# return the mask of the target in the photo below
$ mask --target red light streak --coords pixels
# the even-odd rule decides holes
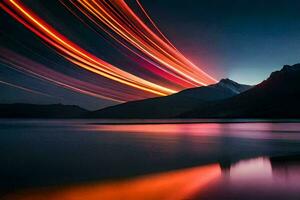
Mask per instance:
[[[59,33],[46,23],[38,17],[31,12],[17,1],[13,0],[8,0],[10,1],[5,1],[13,10],[23,17],[23,19],[14,13],[3,4],[0,4],[1,7],[13,17],[32,31],[44,40],[56,48],[60,51],[65,54],[68,59],[76,64],[80,64],[79,66],[85,69],[93,72],[110,79],[124,84],[133,87],[158,95],[164,96],[176,92],[175,91],[158,85],[142,79],[136,76],[122,70],[112,65],[89,53],[75,44]]]
[[[178,92],[181,89],[210,84],[217,81],[204,72],[182,55],[158,28],[154,22],[150,17],[140,2],[136,0],[137,4],[158,34],[152,31],[132,9],[127,4],[124,0],[113,1],[81,0],[75,1],[69,0],[73,6],[81,12],[94,24],[110,36],[114,40],[123,47],[144,60],[147,64],[139,65],[146,70],[166,80],[168,86],[162,86],[166,84],[164,82],[152,80],[152,81],[147,80],[123,70],[116,66],[111,64],[92,54],[76,44],[60,33],[25,6],[19,0],[5,0],[0,5],[0,7],[16,20],[56,50],[56,52],[70,62],[81,68],[128,87],[143,91],[145,97],[150,95],[163,96]],[[76,91],[90,95],[99,96],[118,101],[131,100],[130,95],[124,91],[117,95],[107,91],[101,95],[96,92],[90,91],[91,85],[88,90],[80,90],[80,86],[70,85],[66,86],[63,81],[51,78],[46,74],[42,74],[43,79],[47,79]],[[60,0],[75,16],[79,18],[73,10]]]
[[[84,8],[77,6],[77,8],[87,16],[93,16],[93,23],[97,20],[107,26],[118,35],[146,55],[162,65],[172,74],[176,74],[182,77],[189,82],[193,82],[194,86],[205,85],[216,82],[214,79],[201,70],[187,59],[171,45],[164,41],[147,26],[145,24],[123,0],[110,2],[81,0],[76,2]],[[114,8],[115,12],[110,11]]]

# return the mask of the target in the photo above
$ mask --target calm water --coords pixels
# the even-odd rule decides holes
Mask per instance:
[[[135,124],[133,120],[119,125],[117,121],[77,120],[0,120],[0,199],[73,199],[179,199],[295,199],[300,200],[300,123],[195,123],[180,123],[160,124],[158,120],[153,124]]]

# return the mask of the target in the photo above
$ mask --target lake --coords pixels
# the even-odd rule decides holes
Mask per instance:
[[[1,119],[0,124],[0,199],[16,199],[25,200],[44,199],[48,200],[57,199],[71,200],[90,199],[207,199],[300,199],[300,124],[296,120],[292,123],[265,121],[264,122],[243,120],[223,121],[204,120],[200,121],[156,120],[149,121],[83,120],[17,120]]]

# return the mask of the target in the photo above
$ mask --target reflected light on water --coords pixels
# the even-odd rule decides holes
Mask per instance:
[[[199,200],[203,199],[208,200],[232,199],[239,200],[263,200],[267,199],[278,200],[300,200],[300,162],[299,157],[292,157],[283,157],[267,158],[263,157],[242,161],[241,161],[223,169],[221,178],[207,190],[203,193],[196,194],[193,198]]]
[[[0,142],[3,147],[0,153],[3,161],[0,166],[0,181],[6,187],[0,195],[0,199],[11,200],[79,200],[142,199],[160,200],[193,199],[218,200],[222,199],[263,200],[267,199],[282,200],[300,200],[300,155],[300,124],[268,123],[223,123],[177,124],[99,124],[95,121],[72,121],[65,124],[61,122],[51,122],[15,123],[11,120],[10,125],[0,125],[2,132]],[[204,164],[221,162],[213,165],[186,169],[185,167],[198,166]],[[238,161],[245,158],[257,157],[262,155],[267,156],[248,160]],[[47,188],[39,188],[42,184]],[[129,177],[124,179],[120,177]]]
[[[162,200],[177,200],[186,199],[196,193],[198,194],[211,182],[221,176],[221,167],[217,164],[203,166],[180,170],[175,170],[170,172],[166,172],[150,175],[143,176],[127,180],[107,182],[103,183],[77,186],[70,186],[58,188],[49,188],[28,190],[7,195],[4,199],[7,200],[60,200],[114,200],[124,199],[137,200],[146,199],[153,200],[157,199]]]
[[[230,182],[233,184],[236,184],[240,186],[242,184],[246,184],[248,185],[253,183],[254,184],[264,184],[268,183],[273,180],[272,179],[272,167],[269,158],[265,158],[261,157],[261,158],[252,159],[238,162],[238,163],[231,166],[228,173],[229,173]]]
[[[229,172],[229,182],[233,185],[239,186],[243,186],[243,185],[248,187],[252,186],[259,187],[263,186],[263,188],[281,188],[286,187],[290,189],[297,187],[300,191],[300,161],[295,159],[294,157],[292,161],[287,161],[286,157],[273,158],[269,158],[259,157],[261,158],[252,159],[244,161],[241,161],[236,164],[232,165],[228,171],[226,170],[225,174]],[[300,192],[299,197],[300,199]]]
[[[98,125],[82,127],[82,129],[87,130],[93,131],[114,132],[131,133],[158,134],[162,133],[167,134],[195,134],[199,135],[208,133],[212,135],[217,134],[215,135],[219,134],[220,130],[221,124],[216,124],[212,123],[210,124],[149,124],[119,125],[121,124],[115,125],[117,124],[111,125]]]
[[[116,124],[86,125],[79,127],[79,130],[89,131],[104,132],[113,132],[124,133],[137,134],[135,133],[144,134],[148,134],[155,135],[159,134],[170,135],[179,135],[202,136],[219,136],[241,138],[259,139],[266,140],[280,140],[284,139],[291,140],[300,140],[299,127],[299,123],[289,124],[275,123],[277,124],[267,123],[201,123],[197,124]]]

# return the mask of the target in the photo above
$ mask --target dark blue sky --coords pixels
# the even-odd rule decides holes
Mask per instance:
[[[181,48],[195,63],[203,63],[212,74],[218,73],[218,77],[226,76],[240,82],[251,84],[257,83],[268,76],[270,72],[277,69],[284,64],[292,64],[300,62],[300,25],[299,21],[300,17],[300,1],[294,0],[213,0],[207,1],[185,0],[176,0],[172,1],[144,1],[146,6],[151,12],[151,14],[175,44]]]
[[[218,79],[228,77],[238,82],[250,84],[256,84],[269,76],[270,72],[278,69],[285,64],[294,64],[300,62],[300,1],[294,0],[271,1],[263,0],[211,0],[207,1],[189,0],[141,0],[144,6],[160,28],[179,49],[196,64],[202,67],[210,74]],[[26,0],[26,4],[57,29],[88,50],[117,65],[123,67],[136,74],[141,73],[133,69],[136,64],[129,62],[126,56],[116,49],[106,40],[76,21],[72,15],[60,4],[54,1],[46,1]],[[92,109],[98,108],[114,104],[115,103],[105,100],[101,100],[79,94],[47,84],[39,80],[28,77],[7,67],[5,64],[0,64],[0,80],[45,92],[54,97],[52,98],[32,94],[0,83],[0,103],[22,102],[33,103],[56,103],[75,104]],[[50,59],[54,69],[91,81],[97,78],[87,72],[82,73],[51,51],[34,35],[1,11],[0,40],[2,46],[16,51],[46,64]],[[40,54],[38,57],[32,54],[31,50]]]

